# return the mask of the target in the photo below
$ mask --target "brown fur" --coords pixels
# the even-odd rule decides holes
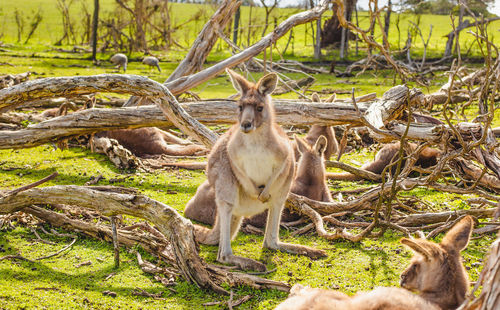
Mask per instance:
[[[291,192],[315,200],[326,202],[331,202],[332,198],[325,180],[325,169],[324,165],[323,154],[327,146],[327,139],[321,135],[312,148],[300,138],[295,137],[297,144],[302,155],[297,165],[297,172],[291,187]],[[216,213],[215,194],[206,180],[198,189],[195,195],[187,204],[184,212],[186,217],[206,224],[213,225],[215,221]],[[267,211],[244,220],[244,224],[249,224],[258,227],[264,227],[267,219]],[[282,214],[282,222],[291,222],[299,219],[301,216],[285,208]]]
[[[306,287],[296,285],[291,289],[289,298],[278,306],[276,310],[303,310],[307,309],[314,310],[338,309],[347,310],[374,310],[378,309],[405,310],[409,309],[428,310],[448,310],[455,309],[464,301],[469,285],[468,276],[461,261],[460,252],[467,246],[473,227],[473,220],[469,215],[459,222],[446,234],[441,243],[437,244],[426,240],[402,238],[401,242],[411,248],[416,253],[410,265],[401,275],[401,288],[378,288],[372,291],[358,294],[350,297],[340,292]],[[419,295],[412,294],[410,290],[417,291]]]
[[[327,146],[324,153],[324,159],[329,160],[333,154],[338,154],[339,150],[339,146],[335,134],[334,128],[330,126],[312,125],[305,138],[305,140],[310,146],[314,145],[320,136],[324,136],[327,140]],[[296,161],[298,161],[301,155],[297,147],[296,143],[293,144]],[[312,102],[321,102],[319,95],[314,92],[311,98]]]
[[[274,120],[274,109],[269,95],[275,89],[278,77],[274,74],[267,74],[255,84],[249,82],[240,75],[228,69],[228,72],[234,86],[240,93],[238,122],[217,141],[209,155],[207,168],[208,184],[214,190],[217,214],[213,228],[209,230],[203,227],[197,227],[196,238],[199,242],[207,244],[219,244],[217,261],[232,264],[244,269],[265,270],[265,265],[254,260],[233,255],[230,242],[237,234],[243,217],[260,213],[268,208],[269,212],[264,239],[264,247],[315,257],[324,256],[326,252],[304,246],[283,243],[279,241],[279,224],[282,210],[290,188],[294,173],[293,151],[287,136]]]
[[[147,128],[129,129],[123,129],[106,131],[96,134],[97,137],[105,137],[116,140],[123,146],[137,156],[154,155],[162,155],[162,154],[178,156],[183,156],[202,155],[207,153],[207,151],[204,147],[194,144],[154,127],[145,127]]]
[[[373,162],[368,163],[362,166],[361,169],[375,173],[380,175],[387,166],[396,160],[400,147],[400,142],[398,141],[384,146],[383,148],[378,151]],[[427,168],[436,165],[441,152],[433,148],[425,147],[420,153],[416,162],[415,165],[423,168]],[[349,181],[361,180],[361,177],[347,172],[342,173],[327,173],[327,179],[344,180],[351,180]],[[413,152],[417,147],[417,145],[413,143],[409,143],[410,148]],[[393,174],[395,170],[395,164],[391,170]]]

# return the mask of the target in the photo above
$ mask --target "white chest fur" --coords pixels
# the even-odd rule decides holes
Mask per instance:
[[[275,172],[275,170],[279,168],[280,164],[276,154],[268,145],[262,143],[261,139],[257,139],[254,134],[242,134],[242,142],[234,153],[235,158],[233,158],[234,164],[238,165],[244,174],[252,180],[256,186],[266,185],[268,181]]]

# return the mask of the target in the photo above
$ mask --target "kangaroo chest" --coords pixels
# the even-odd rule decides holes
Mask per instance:
[[[266,185],[267,182],[271,177],[275,171],[282,164],[277,153],[261,143],[256,143],[250,139],[248,139],[239,145],[238,149],[233,154],[235,158],[232,158],[234,164],[238,166],[244,174],[252,180],[256,186]]]

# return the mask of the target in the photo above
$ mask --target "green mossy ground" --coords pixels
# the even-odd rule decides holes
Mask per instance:
[[[123,248],[121,252],[122,263],[118,270],[113,269],[112,245],[80,235],[72,249],[58,256],[35,263],[24,262],[0,261],[0,309],[159,309],[200,309],[205,302],[228,300],[226,296],[220,296],[179,280],[174,293],[166,289],[139,268],[134,254]],[[312,234],[295,237],[282,228],[281,240],[318,247],[328,252],[328,258],[313,261],[307,258],[262,249],[262,236],[239,234],[232,244],[235,254],[260,260],[276,271],[266,276],[270,279],[325,288],[334,288],[350,294],[378,286],[396,286],[401,272],[409,261],[411,253],[398,243],[401,233],[388,231],[379,239],[366,239],[359,243],[341,241],[329,242]],[[34,148],[18,150],[0,150],[0,189],[11,189],[38,180],[57,170],[60,176],[42,186],[74,184],[83,185],[93,176],[101,174],[104,178],[99,185],[115,185],[138,188],[145,195],[163,202],[182,212],[185,204],[194,194],[197,188],[205,179],[204,172],[172,170],[149,173],[118,170],[103,156],[82,148],[56,149],[50,144]],[[28,46],[15,43],[15,29],[12,22],[12,12],[16,7],[27,12],[38,7],[42,1],[22,1],[1,3],[0,12],[5,18],[0,30],[9,46],[7,52],[0,52],[0,74],[28,72],[36,72],[35,77],[86,75],[116,72],[106,61],[111,54],[98,55],[103,65],[95,66],[88,58],[89,54],[69,54],[50,51],[50,45],[60,37],[59,14],[50,4],[43,7],[46,17],[38,32]],[[41,234],[44,239],[54,241],[57,245],[48,245],[35,242],[35,237],[29,228],[17,224],[16,229],[0,231],[0,249],[5,249],[0,255],[19,254],[32,259],[56,252],[72,240]],[[337,78],[331,75],[314,75],[317,80],[312,90],[327,88],[349,90],[354,86],[358,95],[375,92],[380,96],[393,85],[394,72],[389,71],[365,73],[355,78]],[[140,62],[141,53],[132,53],[127,73],[144,75],[162,83],[174,69],[185,53],[181,50],[155,52],[162,60],[162,73],[148,70]],[[432,203],[435,210],[451,210],[469,208],[465,201],[469,196],[447,194],[425,189],[416,189],[403,195],[413,195]],[[286,297],[285,293],[271,290],[260,291],[242,287],[234,289],[235,299],[250,294],[254,297],[242,305],[240,309],[270,309]],[[472,242],[463,254],[471,279],[476,280],[481,268],[484,256],[495,237],[490,235]],[[227,76],[221,75],[193,90],[203,98],[224,98],[234,93]],[[299,26],[296,30],[296,49],[287,58],[311,60],[312,48],[304,39],[304,28]],[[436,38],[448,32],[449,17],[423,15],[421,23],[424,33],[433,22]],[[343,162],[359,165],[373,158],[374,152],[362,150],[343,155]],[[332,191],[369,186],[370,182],[329,182]],[[201,246],[200,255],[209,262],[215,262],[217,246]],[[132,292],[136,287],[152,293],[164,292],[162,300],[133,296]],[[448,77],[443,73],[437,73],[426,93],[438,89]],[[433,40],[428,56],[439,56],[445,40]],[[208,58],[212,62],[228,57],[228,51],[221,47]],[[192,27],[186,30],[188,40],[193,40],[197,30]],[[471,35],[462,35],[463,45],[471,44]],[[114,298],[101,294],[106,290],[115,291],[118,296]],[[78,263],[91,260],[92,265],[75,268]],[[179,23],[190,10],[179,10]],[[102,3],[104,10],[111,10],[111,0]],[[325,51],[328,59],[332,59],[338,51]],[[390,43],[397,47],[398,38],[391,34]],[[282,98],[295,98],[294,94],[285,94]],[[493,123],[500,126],[500,120],[497,115]],[[422,51],[417,44],[416,55],[421,55]],[[473,116],[476,112],[472,107],[467,113]],[[115,276],[105,280],[111,272],[116,272]],[[144,252],[143,258],[155,260]],[[261,74],[252,74],[252,78],[258,79]],[[301,75],[286,74],[294,79]],[[406,36],[405,25],[401,31]]]

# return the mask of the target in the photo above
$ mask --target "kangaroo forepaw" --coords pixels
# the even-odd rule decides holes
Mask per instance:
[[[323,250],[317,249],[310,247],[302,245],[283,243],[280,242],[276,247],[270,247],[270,248],[290,253],[292,254],[303,255],[307,256],[313,259],[319,258],[328,256],[327,255],[327,253]]]
[[[246,271],[253,271],[264,272],[267,270],[265,265],[264,264],[252,259],[233,255],[229,256],[228,256],[223,259],[217,259],[219,262],[234,265],[238,267],[240,269]]]

